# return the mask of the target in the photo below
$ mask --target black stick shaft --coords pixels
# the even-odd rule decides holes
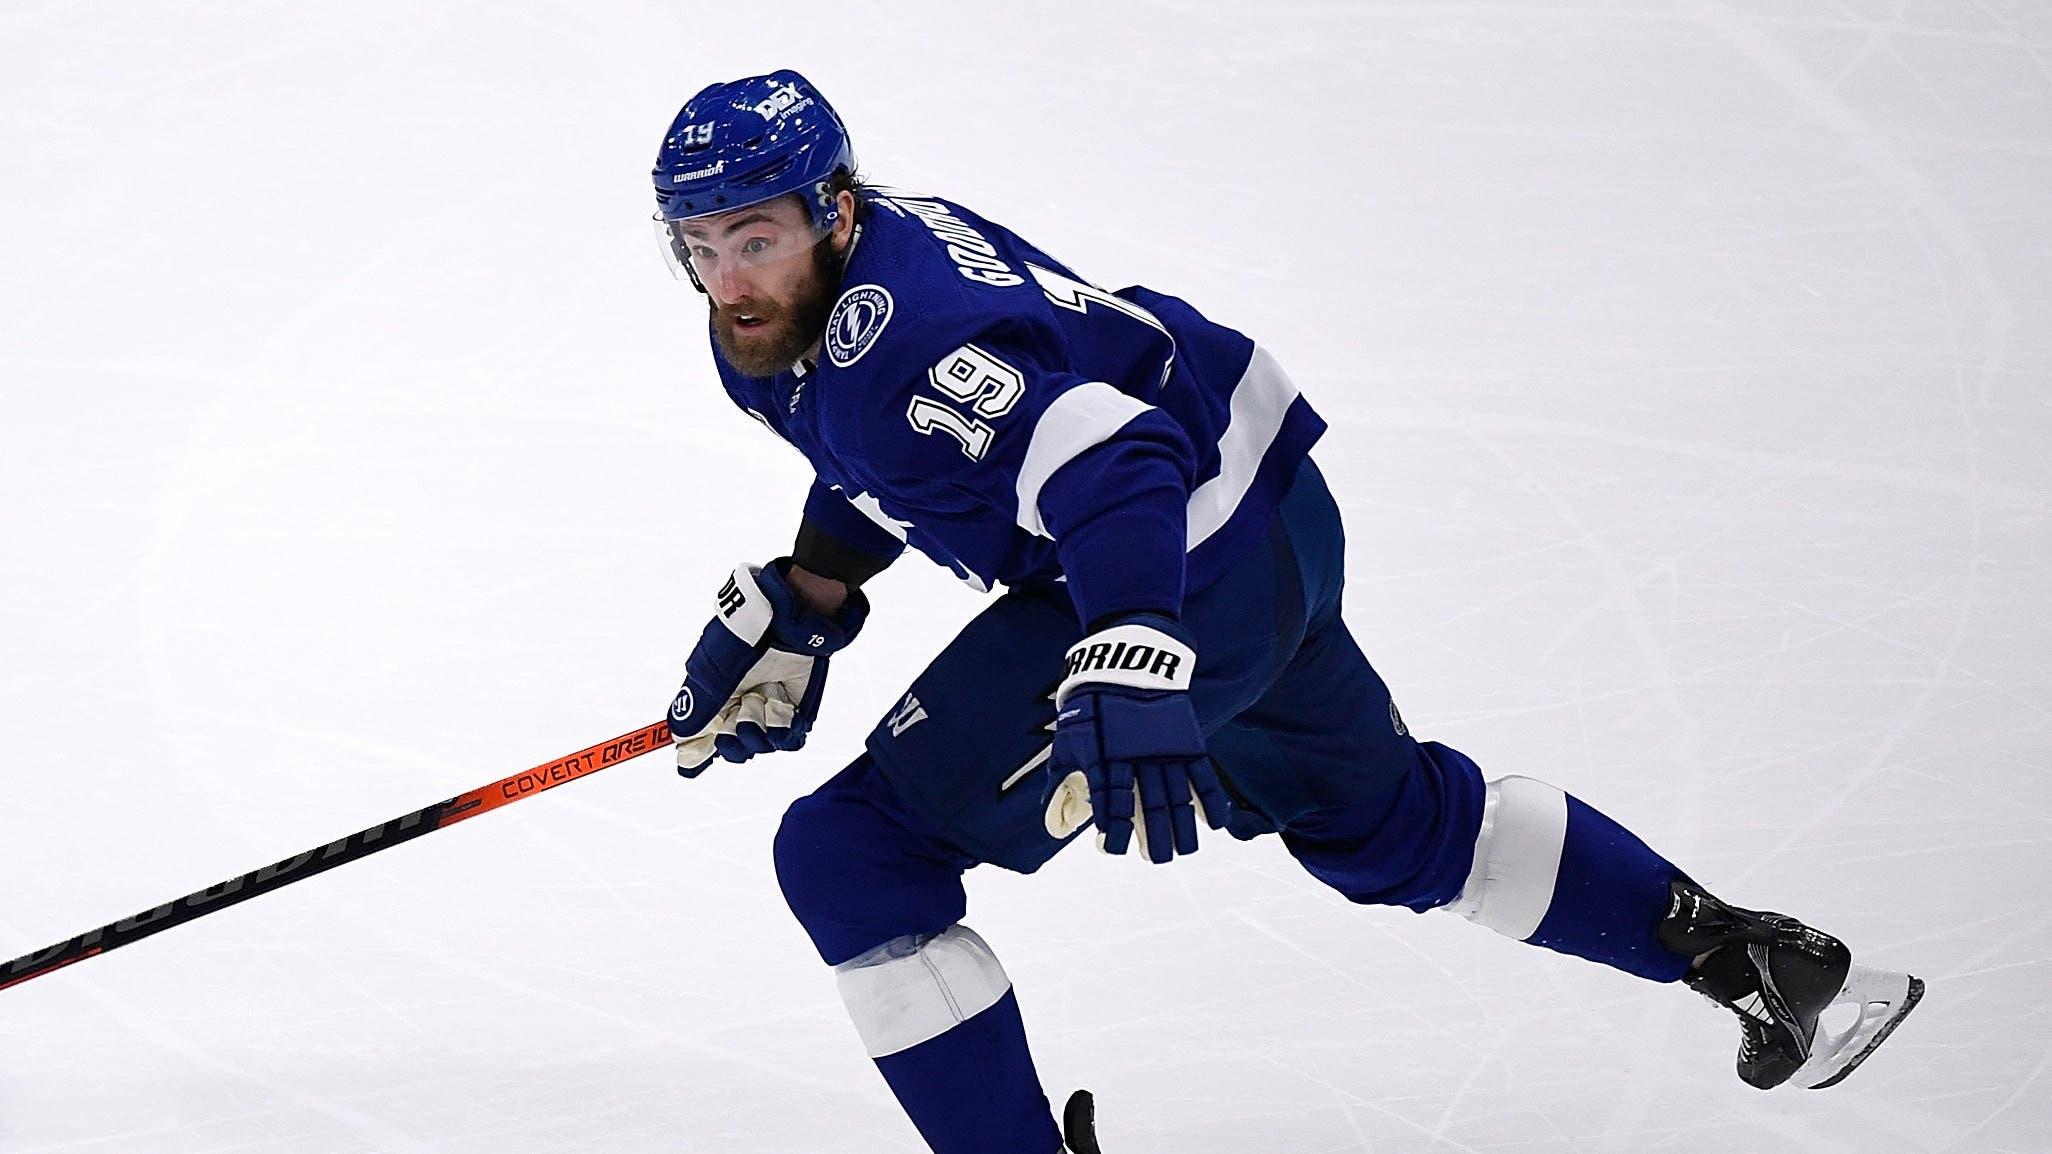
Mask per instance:
[[[452,802],[444,801],[155,907],[18,958],[0,969],[0,990],[198,918],[435,830]]]
[[[385,822],[17,958],[0,968],[0,991],[10,987],[394,846],[489,810],[646,753],[668,743],[667,723],[658,723]]]

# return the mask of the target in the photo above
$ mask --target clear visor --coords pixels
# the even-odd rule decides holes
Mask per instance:
[[[749,207],[714,215],[667,221],[658,215],[653,221],[661,250],[673,276],[704,286],[716,283],[722,275],[748,274],[806,256],[831,230],[831,224],[795,223]]]

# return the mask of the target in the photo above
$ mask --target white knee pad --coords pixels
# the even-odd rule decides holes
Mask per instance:
[[[839,991],[870,1057],[879,1058],[905,1050],[938,1036],[997,1003],[1010,988],[1009,979],[986,943],[972,930],[958,924],[931,938],[899,937],[835,968]]]
[[[1478,833],[1473,864],[1461,894],[1446,909],[1505,935],[1522,941],[1534,934],[1551,906],[1566,833],[1568,796],[1553,786],[1531,778],[1511,776],[1487,784],[1482,824]]]

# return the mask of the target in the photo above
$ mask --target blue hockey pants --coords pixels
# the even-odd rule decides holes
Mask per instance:
[[[927,1143],[942,1154],[1052,1154],[1060,1143],[1027,1049],[1016,996],[982,940],[959,925],[967,910],[963,873],[981,863],[1030,874],[1066,845],[1045,832],[1040,801],[1061,656],[1082,634],[1069,599],[1058,584],[1009,591],[963,629],[870,735],[864,755],[788,810],[774,844],[778,876],[788,902],[828,965],[836,967],[860,1034]],[[1217,581],[1187,598],[1182,618],[1199,657],[1192,695],[1213,757],[1236,804],[1229,830],[1241,839],[1276,833],[1307,871],[1354,902],[1427,910],[1454,903],[1481,873],[1477,840],[1496,804],[1475,763],[1451,747],[1412,739],[1385,686],[1340,619],[1343,541],[1338,511],[1317,469],[1307,460],[1262,543]],[[1622,828],[1576,800],[1541,786],[1557,799],[1556,877],[1538,878],[1536,891],[1500,899],[1495,929],[1657,980],[1676,980],[1687,966],[1653,940],[1675,869]],[[940,985],[946,1009],[930,1022],[903,1008],[905,976]]]

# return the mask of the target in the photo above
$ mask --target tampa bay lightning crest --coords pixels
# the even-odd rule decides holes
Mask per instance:
[[[840,297],[830,315],[826,326],[825,349],[832,362],[843,369],[855,364],[875,342],[892,316],[894,304],[890,291],[877,284],[862,284],[846,290]]]

